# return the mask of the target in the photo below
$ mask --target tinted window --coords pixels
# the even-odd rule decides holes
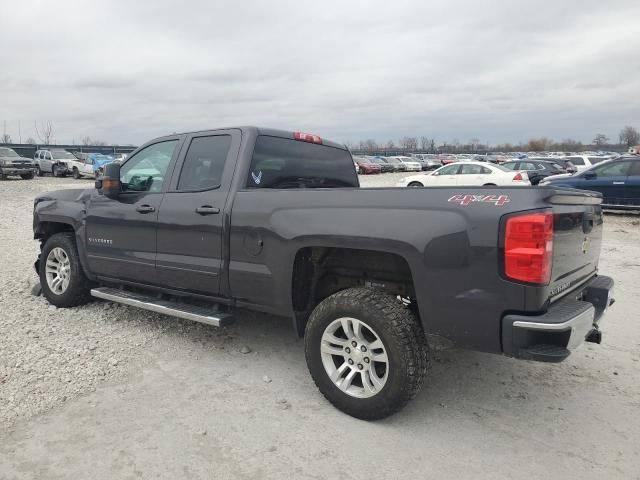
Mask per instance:
[[[460,174],[482,174],[483,172],[483,167],[479,165],[463,164],[461,168]]]
[[[515,169],[517,164],[515,163],[506,163],[502,165],[505,168],[510,170],[514,170]]]
[[[570,157],[569,159],[573,165],[585,165],[585,163],[583,159],[579,157]]]
[[[180,175],[177,190],[205,190],[219,187],[221,183],[222,175],[225,163],[231,144],[231,135],[219,135],[193,138],[187,151]]]
[[[630,166],[630,162],[614,162],[608,164],[599,166],[592,169],[597,175],[599,177],[607,177],[626,176]]]
[[[247,182],[247,188],[266,188],[281,189],[355,187],[359,186],[351,155],[348,151],[328,146],[277,137],[265,136],[259,136],[256,143]]]
[[[521,162],[520,165],[520,170],[524,170],[528,171],[535,170],[537,169],[535,165],[533,163],[529,162]]]
[[[628,175],[633,176],[640,176],[640,160],[636,160],[631,162],[631,167],[629,172]]]
[[[157,192],[161,191],[165,180],[167,169],[178,141],[172,140],[154,144],[144,148],[129,159],[121,168],[121,182],[123,191],[142,191]]]

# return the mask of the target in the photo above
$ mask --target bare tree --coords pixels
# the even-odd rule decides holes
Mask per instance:
[[[544,151],[549,150],[553,142],[549,138],[543,137],[538,138],[533,138],[529,140],[527,146],[527,150],[532,151]]]
[[[632,126],[625,126],[621,131],[619,135],[620,144],[630,147],[640,144],[640,132]]]
[[[45,122],[40,122],[40,128],[38,128],[37,122],[34,122],[35,129],[40,143],[46,145],[51,145],[54,141],[54,129],[52,124],[49,120]]]
[[[418,141],[416,137],[411,137],[405,136],[400,139],[399,142],[400,145],[403,150],[413,150],[417,149]]]
[[[4,132],[2,136],[0,138],[0,143],[10,144],[12,141],[11,137],[8,133]]]
[[[470,143],[470,147],[473,152],[476,152],[479,147],[480,141],[478,138],[472,138],[469,143]]]
[[[389,140],[386,145],[386,148],[389,149],[394,149],[396,148],[395,144],[393,140]]]
[[[608,144],[610,140],[605,134],[599,133],[597,133],[592,142],[593,145],[602,146],[606,145]]]
[[[425,151],[428,150],[430,144],[430,140],[429,138],[425,136],[421,136],[420,138],[420,142],[421,150]]]
[[[33,144],[33,145],[37,144],[36,140],[32,137],[30,135],[25,141],[26,144]]]
[[[374,151],[378,149],[378,145],[377,144],[373,139],[367,139],[367,140],[359,142],[359,149],[361,150],[370,151]]]
[[[432,138],[430,141],[429,145],[429,149],[431,152],[435,152],[436,150],[436,144],[435,139]]]
[[[90,136],[84,136],[81,140],[82,145],[87,146],[92,145],[92,140]]]

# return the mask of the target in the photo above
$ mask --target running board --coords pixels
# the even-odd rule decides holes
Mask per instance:
[[[91,289],[91,295],[98,298],[176,317],[199,322],[218,327],[226,326],[233,322],[233,318],[232,314],[197,306],[165,300],[151,296],[127,291],[115,288],[103,287]]]

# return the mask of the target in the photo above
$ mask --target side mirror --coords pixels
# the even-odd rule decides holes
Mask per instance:
[[[114,199],[118,197],[121,192],[120,171],[120,163],[113,162],[104,166],[104,174],[95,182],[95,186],[99,191],[101,193],[107,197]]]
[[[584,178],[587,179],[593,179],[597,177],[597,175],[595,172],[591,171],[586,171],[583,175]]]

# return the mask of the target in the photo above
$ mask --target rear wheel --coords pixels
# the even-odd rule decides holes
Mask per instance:
[[[36,175],[40,177],[42,177],[44,174],[41,169],[39,165],[36,165]]]
[[[84,274],[77,251],[74,234],[70,232],[54,234],[47,240],[42,250],[39,267],[39,276],[43,294],[50,303],[58,307],[72,307],[84,304],[91,300],[90,292],[91,284]]]
[[[424,185],[422,183],[415,181],[408,183],[408,187],[424,187]]]
[[[384,418],[398,411],[414,397],[423,385],[429,361],[429,350],[424,333],[416,318],[407,307],[390,294],[365,288],[352,288],[337,293],[322,301],[314,310],[307,325],[305,335],[305,353],[308,367],[314,381],[325,397],[338,409],[357,418],[371,420]]]
[[[80,174],[77,168],[75,166],[73,169],[73,178],[76,179],[81,179]]]

